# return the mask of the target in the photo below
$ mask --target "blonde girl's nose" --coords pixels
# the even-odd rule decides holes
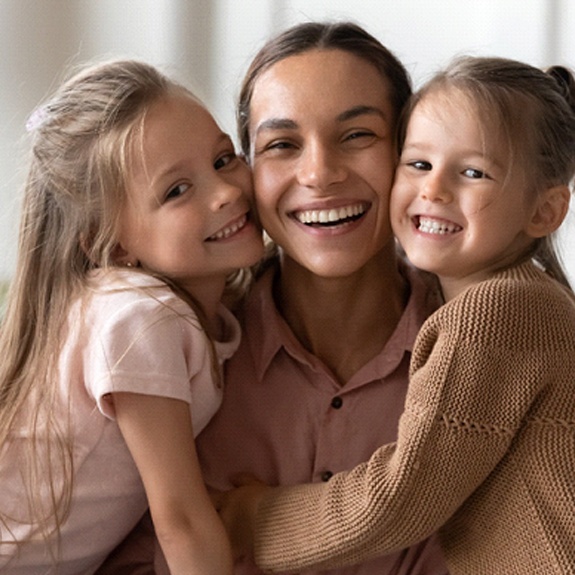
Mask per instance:
[[[221,179],[216,184],[210,198],[211,209],[217,211],[232,203],[236,202],[243,194],[242,188],[238,185]]]

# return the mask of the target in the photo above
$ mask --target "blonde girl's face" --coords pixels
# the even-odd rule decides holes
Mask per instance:
[[[386,82],[374,66],[362,59],[344,51],[331,49],[310,51],[281,60],[262,73],[255,83],[250,108],[251,157],[258,212],[263,227],[291,261],[314,274],[324,277],[348,276],[362,269],[387,247],[393,252],[393,240],[389,219],[389,196],[396,159],[393,141],[394,114]]]
[[[254,264],[262,255],[261,232],[252,217],[252,185],[250,172],[246,164],[237,157],[229,137],[221,131],[208,111],[186,94],[174,94],[153,104],[144,119],[142,135],[134,138],[127,187],[127,204],[121,216],[119,250],[119,264],[139,265],[176,281],[193,295],[197,296],[211,286],[220,286],[227,275],[238,268]]]
[[[444,291],[456,293],[471,283],[487,278],[495,270],[513,263],[525,250],[533,239],[527,231],[534,210],[528,199],[528,183],[522,171],[511,166],[507,148],[493,126],[480,128],[481,118],[467,98],[451,88],[447,93],[429,93],[417,104],[410,118],[391,197],[391,215],[394,232],[414,266],[439,275]]]

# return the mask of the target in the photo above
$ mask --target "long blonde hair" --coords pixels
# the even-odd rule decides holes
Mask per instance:
[[[115,61],[88,66],[61,86],[52,98],[33,115],[30,124],[32,143],[29,171],[25,184],[21,218],[17,267],[10,288],[0,336],[0,447],[5,452],[11,431],[16,422],[21,426],[23,416],[31,440],[27,442],[23,473],[27,476],[28,504],[31,514],[41,525],[45,538],[62,523],[69,504],[73,477],[70,430],[67,422],[58,418],[54,409],[58,385],[57,368],[70,304],[86,286],[88,273],[93,268],[113,265],[113,251],[116,244],[118,219],[125,197],[125,177],[130,143],[151,104],[173,92],[185,90],[151,66],[137,61]],[[43,508],[38,486],[41,481],[51,495],[50,509]],[[52,452],[39,459],[41,438],[49,437]]]

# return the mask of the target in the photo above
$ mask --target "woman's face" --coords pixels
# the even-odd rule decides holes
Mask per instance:
[[[261,75],[255,83],[250,110],[251,163],[253,168],[257,207],[262,224],[270,236],[284,251],[285,255],[313,273],[327,277],[347,276],[361,269],[386,247],[394,248],[389,219],[388,201],[396,161],[393,134],[395,118],[387,83],[370,63],[343,50],[314,50],[279,61]]]

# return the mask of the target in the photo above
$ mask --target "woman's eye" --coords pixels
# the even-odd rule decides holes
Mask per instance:
[[[362,131],[356,131],[349,134],[344,138],[347,140],[355,140],[361,138],[369,137],[373,138],[375,136],[373,132],[364,130]]]
[[[463,171],[463,175],[469,178],[473,179],[477,179],[488,178],[489,176],[483,171],[478,169],[472,168],[468,168]]]
[[[214,163],[214,169],[219,170],[227,166],[235,160],[237,156],[234,151],[223,155],[218,158]]]
[[[275,140],[265,143],[263,143],[255,148],[255,156],[271,153],[272,154],[277,153],[281,153],[286,150],[291,150],[295,148],[295,144],[287,140]]]
[[[264,150],[280,150],[289,149],[293,147],[293,146],[294,145],[287,141],[275,141],[265,146]]]
[[[185,183],[177,185],[173,187],[167,192],[166,196],[166,200],[173,199],[179,197],[185,193],[191,186]]]
[[[376,140],[377,136],[372,130],[358,130],[350,132],[345,135],[343,139],[343,144],[354,149],[361,149],[370,147],[375,140]]]

